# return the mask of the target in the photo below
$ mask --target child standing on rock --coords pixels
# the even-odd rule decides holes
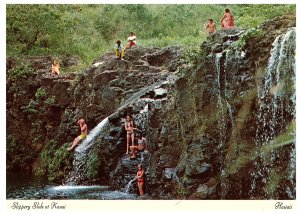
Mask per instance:
[[[140,195],[143,196],[144,194],[144,171],[140,163],[138,166],[137,178],[137,182]]]
[[[216,26],[214,22],[213,23],[213,19],[209,19],[209,21],[206,27],[206,31],[208,34],[209,35],[213,34],[217,29],[216,30]]]
[[[133,147],[134,145],[134,130],[137,128],[134,128],[134,126],[132,118],[128,115],[126,116],[125,129],[127,133],[127,145],[126,154],[128,154],[129,147],[130,141],[131,139],[132,145]]]

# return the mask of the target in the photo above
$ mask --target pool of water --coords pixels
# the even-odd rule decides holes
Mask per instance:
[[[6,183],[6,198],[9,199],[87,199],[110,200],[117,199],[115,200],[136,199],[138,195],[132,194],[128,194],[123,192],[117,191],[112,191],[109,186],[96,185],[88,186],[57,185],[57,184],[49,182],[45,178],[32,176],[22,175],[11,175],[7,176]]]

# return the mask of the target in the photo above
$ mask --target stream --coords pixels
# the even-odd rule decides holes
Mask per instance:
[[[109,186],[95,185],[88,186],[76,185],[60,185],[53,183],[49,182],[46,178],[34,176],[26,175],[16,174],[14,175],[7,175],[6,192],[6,198],[9,199],[67,199],[93,199],[104,200],[108,199],[111,200],[115,199],[119,200],[128,199],[136,199],[138,195],[115,191],[111,190]]]

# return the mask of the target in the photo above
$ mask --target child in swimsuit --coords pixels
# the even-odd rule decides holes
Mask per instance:
[[[138,146],[130,146],[131,153],[131,157],[129,158],[134,159],[136,158],[136,151],[142,152],[143,151],[145,150],[143,149],[147,150],[147,144],[146,139],[144,135],[144,134],[140,135],[138,137]]]
[[[138,165],[137,180],[138,188],[141,196],[145,195],[144,194],[144,189],[143,191],[144,185],[144,171],[141,165],[141,164]]]
[[[222,27],[222,29],[233,29],[234,27],[234,17],[231,11],[227,8],[226,7],[225,12],[221,20],[220,20]]]
[[[56,73],[58,75],[60,75],[60,69],[59,71],[60,68],[59,63],[54,59],[52,63],[52,73],[55,77]]]
[[[126,154],[128,154],[129,144],[131,139],[132,145],[133,147],[134,145],[134,129],[137,129],[133,127],[133,123],[132,119],[129,115],[126,117],[125,128],[125,129],[127,133],[127,145]]]
[[[119,39],[116,43],[116,46],[115,47],[117,59],[119,59],[123,60],[124,54],[124,50],[122,44],[121,46],[121,42]]]
[[[128,44],[126,45],[126,49],[136,45],[136,37],[134,33],[132,32],[131,32],[129,37],[128,38]]]
[[[206,27],[206,30],[210,36],[212,34],[216,31],[216,26],[214,22],[213,23],[213,19],[209,19],[209,21]]]
[[[87,137],[87,131],[88,133],[87,125],[84,120],[85,119],[81,119],[76,123],[80,126],[81,134],[77,137],[75,138],[73,143],[71,147],[67,148],[68,151],[70,151],[74,149],[79,143]]]

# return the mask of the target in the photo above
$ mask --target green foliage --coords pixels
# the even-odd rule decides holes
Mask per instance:
[[[72,168],[72,153],[68,152],[66,148],[67,148],[67,144],[63,144],[65,145],[61,147],[56,151],[55,150],[54,155],[49,165],[48,166],[48,179],[51,181],[60,180],[64,179],[64,178],[67,174]]]
[[[27,61],[19,59],[18,62],[18,64],[8,71],[8,79],[13,80],[15,80],[19,78],[26,78],[33,74],[34,72],[34,71],[30,63]]]
[[[31,99],[28,104],[27,106],[22,106],[21,109],[22,109],[24,113],[33,114],[38,113],[38,110],[36,109],[38,105],[38,102],[34,100]]]
[[[42,88],[38,88],[35,94],[35,96],[37,100],[42,100],[45,96],[46,98],[46,93],[45,89],[41,87]]]
[[[21,142],[17,142],[17,140],[12,136],[8,135],[6,141],[6,157],[7,162],[6,166],[8,170],[24,170],[31,164],[34,159],[34,157],[31,151],[26,148]]]
[[[185,48],[182,59],[185,63],[189,63],[197,65],[200,61],[201,59],[202,61],[205,54],[204,52],[201,48],[199,44],[198,46],[192,46]]]
[[[241,26],[245,28],[251,28],[256,27],[260,24],[277,16],[293,13],[295,14],[296,10],[296,9],[295,5],[289,4],[291,5],[284,5],[276,4],[278,5],[264,4],[252,4],[250,5],[244,5],[240,7],[236,10],[234,12],[236,25]]]
[[[182,183],[178,183],[175,187],[176,192],[178,196],[178,199],[182,199],[186,198],[187,195],[187,191]],[[186,179],[184,176],[183,180],[187,180]]]
[[[63,30],[63,20],[61,20],[60,15],[56,9],[58,6],[42,5],[7,5],[7,23],[6,27],[7,35],[7,41],[8,49],[20,49],[21,53],[27,53],[33,49],[38,47],[44,49],[47,53],[47,49],[51,48],[52,44],[54,48],[54,46],[57,41],[55,37],[59,36],[61,31]]]
[[[46,106],[50,106],[54,104],[55,102],[55,97],[53,96],[49,97],[44,101],[44,103]]]
[[[94,150],[87,161],[87,177],[90,179],[95,178],[99,176],[99,170],[101,166],[101,159],[98,153],[97,154],[97,150]]]
[[[66,148],[69,145],[65,144],[62,147],[57,141],[53,140],[50,140],[45,146],[41,154],[40,159],[40,167],[37,173],[37,174],[42,175],[48,175],[48,180],[53,181],[62,180],[72,168],[72,162],[73,158],[72,153],[68,152]]]
[[[29,115],[27,116],[31,116],[33,114],[39,113],[38,114],[34,116],[40,116],[44,114],[48,109],[49,107],[55,103],[55,96],[47,97],[46,89],[42,87],[40,88],[38,88],[35,94],[35,99],[30,99],[28,105],[24,106],[21,107],[24,113],[28,113]]]
[[[236,48],[241,50],[242,49],[246,46],[246,42],[249,41],[251,41],[251,38],[254,38],[259,39],[263,37],[264,35],[264,31],[263,33],[260,29],[252,28],[250,29],[245,32],[240,36],[239,40],[234,43],[233,46],[236,47]]]
[[[108,51],[112,50],[116,40],[120,39],[124,45],[127,43],[127,37],[131,31],[135,32],[137,36],[137,44],[143,46],[194,45],[200,44],[206,38],[205,29],[208,17],[214,19],[218,29],[220,29],[219,21],[223,15],[226,6],[231,9],[235,17],[235,23],[237,27],[248,28],[258,27],[257,25],[276,16],[291,13],[295,13],[295,5],[208,5],[201,4],[193,5],[144,5],[140,4],[136,5],[132,4],[128,5],[99,5],[7,5],[6,31],[7,39],[7,55],[17,56],[21,54],[34,55],[38,55],[51,54],[57,56],[65,54],[78,55],[84,62],[89,64],[100,55]]]

